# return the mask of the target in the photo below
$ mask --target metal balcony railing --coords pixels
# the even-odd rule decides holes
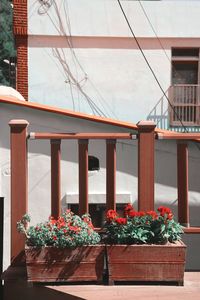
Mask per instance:
[[[200,126],[200,100],[199,102],[200,86],[198,85],[190,85],[186,84],[188,85],[174,85],[169,88],[169,94],[168,94],[170,102],[172,106],[169,109],[170,121],[170,125],[173,126],[180,126],[180,120],[182,121],[185,126]]]
[[[179,84],[181,85],[171,85],[165,93],[169,100],[168,102],[164,94],[162,97],[156,104],[150,112],[146,119],[155,122],[158,128],[162,129],[171,130],[179,132],[185,132],[185,127],[187,128],[187,132],[200,132],[200,85],[186,85]]]

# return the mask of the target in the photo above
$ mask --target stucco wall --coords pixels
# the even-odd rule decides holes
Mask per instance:
[[[80,120],[40,111],[1,103],[0,106],[0,125],[1,129],[0,148],[0,171],[1,169],[0,184],[1,196],[5,196],[5,219],[4,268],[9,264],[10,222],[10,142],[8,122],[13,118],[24,119],[28,120],[30,124],[29,131],[86,132],[130,132],[128,130],[102,124],[98,124],[88,121]],[[31,214],[33,223],[40,221],[49,216],[50,212],[50,143],[47,141],[34,141],[29,141],[29,174],[28,183],[29,213]],[[170,206],[176,214],[177,208],[176,167],[176,143],[167,141],[157,141],[155,151],[156,161],[155,165],[156,169],[155,180],[155,194],[156,206],[162,204]],[[119,141],[117,144],[117,195],[123,195],[118,197],[118,202],[128,202],[131,200],[137,208],[137,141]],[[78,196],[78,179],[77,148],[76,142],[70,141],[62,142],[62,205],[66,205],[67,196],[74,194]],[[199,225],[200,206],[199,199],[200,194],[199,175],[200,164],[199,159],[199,151],[194,144],[190,144],[189,149],[189,181],[190,193],[189,193],[191,213],[191,225]],[[90,201],[105,200],[105,142],[92,141],[89,145],[89,154],[97,156],[100,160],[100,171],[89,177],[89,187]],[[194,269],[199,269],[200,265],[197,259],[199,248],[199,235],[188,236],[185,237],[190,248],[188,254],[187,267]]]
[[[141,119],[145,119],[163,95],[140,52],[116,1],[112,0],[79,0],[75,1],[71,0],[59,2],[53,1],[51,6],[40,5],[39,1],[30,0],[29,4],[28,25],[28,64],[29,100],[72,109],[78,111],[103,114],[108,117],[135,122]],[[160,40],[157,39],[138,1],[121,1],[123,6],[132,27],[144,52],[164,91],[168,89],[171,83],[171,47],[200,47],[199,29],[200,21],[199,17],[200,5],[197,1],[142,1],[143,6]],[[91,108],[93,101],[98,108],[98,112]]]
[[[117,1],[113,0],[77,0],[59,1],[46,1],[48,5],[42,5],[40,1],[30,0],[28,2],[29,21],[28,28],[29,34],[42,35],[58,35],[58,30],[62,31],[61,22],[66,26],[66,21],[70,21],[71,29],[72,36],[108,36],[131,37],[131,34],[120,10]],[[141,2],[151,21],[159,37],[199,37],[199,30],[200,22],[199,18],[200,8],[200,3],[191,0],[181,1],[142,1]],[[121,3],[131,24],[134,28],[135,32],[138,37],[156,37],[152,31],[140,5],[138,1],[122,0]],[[60,18],[58,19],[57,10]]]

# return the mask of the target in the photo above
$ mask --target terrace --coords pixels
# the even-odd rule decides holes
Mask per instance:
[[[154,210],[154,166],[155,144],[157,139],[162,140],[164,139],[177,141],[177,178],[178,200],[178,220],[184,227],[185,234],[200,234],[200,227],[190,227],[189,212],[188,189],[188,141],[194,140],[198,142],[200,137],[198,133],[193,134],[189,133],[186,134],[165,132],[159,133],[155,132],[155,124],[151,122],[142,121],[137,124],[137,134],[127,133],[67,133],[33,132],[28,133],[28,127],[29,123],[25,120],[13,120],[9,122],[11,133],[11,265],[4,274],[5,294],[5,299],[11,299],[11,292],[13,300],[17,290],[31,299],[32,296],[43,297],[51,294],[52,299],[58,296],[62,298],[66,294],[73,299],[92,299],[98,290],[98,297],[105,295],[115,295],[115,299],[122,297],[126,291],[128,298],[134,292],[137,296],[144,297],[148,294],[155,292],[158,299],[164,299],[163,294],[159,297],[159,290],[164,292],[170,291],[178,300],[184,290],[185,294],[195,295],[200,290],[199,283],[199,273],[185,273],[185,286],[181,291],[174,287],[145,287],[142,291],[137,286],[125,287],[120,287],[80,286],[76,288],[72,286],[56,286],[52,287],[44,286],[31,286],[26,284],[26,274],[24,262],[24,240],[16,230],[16,223],[28,210],[28,189],[27,172],[28,168],[27,153],[28,151],[27,144],[30,139],[34,140],[45,139],[50,141],[51,153],[51,215],[55,217],[60,216],[61,206],[60,196],[61,176],[60,170],[61,158],[61,153],[60,149],[61,141],[65,139],[73,140],[77,140],[79,157],[79,214],[87,213],[89,209],[88,198],[88,149],[89,139],[106,140],[106,209],[116,209],[116,143],[117,139],[124,140],[138,139],[138,210]],[[23,284],[21,286],[17,285],[19,281]]]

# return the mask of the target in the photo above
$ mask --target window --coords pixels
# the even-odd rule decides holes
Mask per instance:
[[[172,86],[170,87],[169,94],[170,101],[173,106],[173,109],[170,108],[170,124],[176,126],[181,126],[180,120],[187,126],[200,126],[200,113],[199,93],[200,89],[199,88],[199,48],[172,48]]]
[[[99,171],[100,167],[99,160],[97,157],[93,156],[88,156],[88,171]]]
[[[89,204],[89,213],[92,217],[92,219],[94,227],[98,228],[103,227],[105,218],[106,208],[106,204]],[[74,212],[72,213],[78,214],[79,206],[79,204],[68,204],[68,208],[72,210]],[[123,216],[123,213],[124,203],[117,203],[116,205],[117,211],[119,215]]]

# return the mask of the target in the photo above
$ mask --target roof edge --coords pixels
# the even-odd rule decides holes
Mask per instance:
[[[85,120],[114,126],[130,129],[138,131],[138,127],[136,124],[123,121],[97,116],[91,115],[84,113],[76,112],[69,110],[51,106],[37,103],[35,102],[21,101],[23,100],[13,99],[12,97],[6,96],[1,96],[0,94],[0,103],[3,103],[25,107],[32,109],[35,109],[47,112],[52,113],[58,114],[66,116]],[[174,131],[158,129],[156,127],[155,132],[158,133],[164,133],[162,134],[172,133],[176,135]]]
[[[89,121],[106,124],[109,125],[117,126],[134,130],[138,130],[138,128],[136,124],[112,119],[98,116],[91,115],[84,113],[76,112],[69,110],[51,106],[46,105],[37,103],[35,102],[22,101],[20,100],[14,99],[8,96],[1,96],[0,94],[0,103],[5,103],[7,104],[16,105],[29,108],[57,114],[64,115],[70,117],[87,120]]]

